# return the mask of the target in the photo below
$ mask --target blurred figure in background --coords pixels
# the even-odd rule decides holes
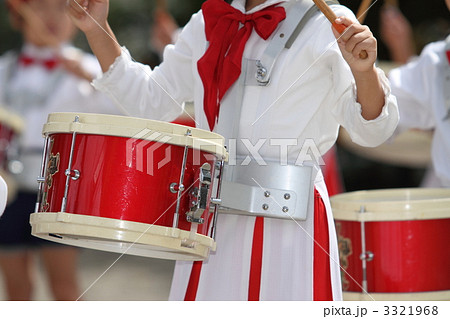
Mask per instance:
[[[34,211],[38,186],[36,178],[40,173],[43,143],[41,131],[49,113],[64,111],[106,113],[117,113],[112,102],[91,87],[90,82],[100,69],[97,60],[93,57],[72,46],[70,42],[76,34],[76,29],[65,12],[66,0],[9,0],[8,4],[11,24],[16,29],[20,31],[23,37],[23,45],[20,52],[7,52],[0,59],[0,102],[10,110],[22,116],[25,123],[25,128],[19,140],[15,154],[9,154],[9,159],[17,180],[19,190],[16,200],[8,205],[0,221],[0,268],[3,274],[8,298],[12,300],[33,300],[33,271],[34,253],[38,251],[45,268],[52,293],[56,300],[76,300],[80,294],[77,279],[77,263],[78,249],[39,239],[31,235],[31,228],[29,224],[29,215]]]
[[[408,62],[410,58],[416,55],[415,44],[412,27],[404,15],[403,15],[398,7],[391,5],[385,5],[380,12],[380,32],[382,41],[387,45],[392,61],[400,64],[404,64]]]
[[[412,59],[415,55],[412,29],[408,21],[397,8],[387,7],[382,11],[380,23],[382,38],[390,50],[393,60],[404,65],[391,71],[389,75],[393,94],[397,97],[400,111],[400,121],[399,126],[400,130],[410,128],[426,130],[434,130],[432,146],[432,165],[425,177],[422,186],[429,187],[450,187],[450,70],[450,37],[444,40],[431,43],[425,47],[419,57]],[[450,11],[450,0],[445,0],[447,6]]]
[[[8,191],[6,183],[2,176],[0,176],[0,218],[3,214],[4,210],[6,206],[6,201],[8,193]]]

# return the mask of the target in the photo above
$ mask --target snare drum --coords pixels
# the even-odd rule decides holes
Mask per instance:
[[[15,142],[17,147],[17,139],[20,135],[24,127],[24,123],[21,117],[18,115],[9,111],[0,104],[0,174],[4,179],[7,185],[8,189],[8,202],[11,202],[16,197],[18,188],[15,180],[13,176],[10,172],[8,165],[8,153]]]
[[[344,300],[450,300],[450,189],[389,189],[385,190],[361,191],[337,195],[330,198],[337,230],[344,296]]]
[[[185,126],[136,118],[108,115],[64,113],[49,114],[48,122],[44,125],[43,134],[46,139],[36,212],[31,215],[32,235],[58,242],[83,247],[149,257],[184,260],[202,260],[208,257],[210,250],[215,250],[214,231],[216,214],[211,199],[217,186],[214,177],[219,171],[227,157],[223,137],[214,133]]]

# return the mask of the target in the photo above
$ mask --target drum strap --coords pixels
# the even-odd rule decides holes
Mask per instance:
[[[254,172],[255,178],[270,179],[270,175],[277,176],[288,176],[294,169],[301,171],[293,175],[298,182],[291,190],[278,184],[277,186],[271,184],[257,185],[254,180],[249,180],[243,183],[236,182],[233,176],[243,176],[250,166],[244,166],[242,174],[237,172],[239,166],[228,166],[227,169],[233,169],[234,172],[225,174],[225,179],[222,183],[222,198],[226,200],[222,205],[235,211],[248,212],[260,216],[304,220],[307,212],[307,205],[312,193],[312,167],[305,167],[289,165],[276,165],[271,168],[264,166]],[[284,4],[287,14],[285,19],[273,36],[261,59],[257,60],[243,59],[241,74],[237,82],[238,88],[235,94],[234,117],[232,124],[232,137],[239,137],[239,127],[245,86],[267,86],[270,82],[270,77],[278,59],[283,50],[290,48],[308,21],[319,11],[312,0],[297,1],[293,0]],[[275,202],[285,202],[284,196],[288,193],[292,194],[290,205],[279,207]],[[272,194],[272,205],[270,205],[265,197],[261,187]],[[293,189],[303,189],[300,193],[296,194]],[[333,0],[326,3],[333,4],[340,3]]]
[[[444,51],[445,58],[444,77],[443,86],[444,84],[443,93],[444,91],[445,107],[446,114],[443,120],[445,121],[450,119],[450,35],[446,38],[445,43],[445,53]]]
[[[234,111],[233,110],[234,117],[232,123],[232,137],[239,137],[239,126],[241,115],[241,110],[243,99],[245,86],[267,86],[270,82],[270,77],[278,59],[283,50],[290,48],[306,24],[319,10],[312,0],[291,0],[283,4],[286,10],[286,19],[281,23],[279,27],[273,35],[271,41],[263,54],[261,59],[255,60],[243,58],[242,62],[241,75],[236,83],[238,86],[235,96]],[[327,4],[339,4],[338,0],[326,0]]]
[[[312,0],[304,0],[300,1],[289,1],[284,4],[287,13],[285,21],[282,23],[273,36],[261,59],[257,60],[244,59],[242,63],[247,64],[245,76],[245,85],[252,85],[265,86],[269,84],[272,71],[278,58],[283,50],[290,48],[306,24],[319,10]],[[339,4],[339,2],[335,0],[327,0],[327,4]]]
[[[3,58],[4,60],[5,58],[5,72],[3,72],[2,81],[1,83],[3,83],[2,96],[0,96],[0,101],[6,104],[8,104],[9,103],[8,84],[12,77],[13,76],[15,67],[17,63],[18,54],[15,52],[10,51],[12,52],[7,52]]]

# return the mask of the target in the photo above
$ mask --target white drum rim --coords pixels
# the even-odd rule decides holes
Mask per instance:
[[[166,122],[134,117],[122,116],[105,114],[85,113],[61,112],[49,114],[47,122],[44,125],[42,132],[44,136],[56,133],[73,133],[102,135],[141,139],[152,141],[160,141],[164,140],[164,143],[181,146],[186,146],[215,154],[225,160],[228,158],[228,153],[225,148],[225,142],[224,137],[216,133],[188,126]],[[190,136],[186,136],[187,130],[190,130]],[[76,117],[80,118],[78,122],[74,121]],[[152,134],[155,132],[163,134]]]
[[[450,189],[442,188],[401,188],[397,189],[368,190],[351,192],[335,195],[330,198],[334,219],[338,220],[359,221],[391,221],[414,220],[445,219],[450,218]],[[363,207],[363,212],[360,211]]]
[[[21,133],[23,131],[24,127],[25,126],[24,121],[21,116],[8,110],[2,105],[0,103],[0,121],[3,125],[3,123],[9,127],[14,131],[17,133]]]
[[[210,237],[175,228],[94,216],[57,212],[39,212],[30,214],[30,223],[32,227],[32,235],[52,241],[75,246],[119,253],[164,259],[177,260],[204,260],[208,258],[210,251],[214,251],[216,247],[215,241]],[[56,237],[49,234],[56,234],[63,238]],[[183,241],[189,245],[182,246]]]
[[[349,292],[343,292],[343,301],[373,301],[373,299],[376,301],[427,301],[425,300],[443,301],[450,300],[450,290],[444,290],[440,291],[417,292],[401,293],[373,293]]]

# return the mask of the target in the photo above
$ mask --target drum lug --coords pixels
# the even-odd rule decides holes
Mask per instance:
[[[170,184],[169,189],[171,192],[172,193],[178,193],[178,191],[184,192],[183,191],[185,190],[185,186],[183,184],[179,184],[174,182]]]
[[[374,257],[374,253],[369,251],[365,252],[367,253],[362,253],[360,256],[360,258],[361,260],[372,261]]]
[[[204,219],[201,217],[209,205],[208,197],[212,178],[211,175],[211,165],[208,163],[204,163],[201,167],[199,173],[199,185],[192,190],[189,194],[190,204],[190,210],[186,214],[186,218],[188,222],[200,223],[204,223]]]
[[[65,176],[69,177],[73,180],[78,180],[80,176],[80,171],[75,169],[76,170],[71,170],[67,169],[65,172]]]

